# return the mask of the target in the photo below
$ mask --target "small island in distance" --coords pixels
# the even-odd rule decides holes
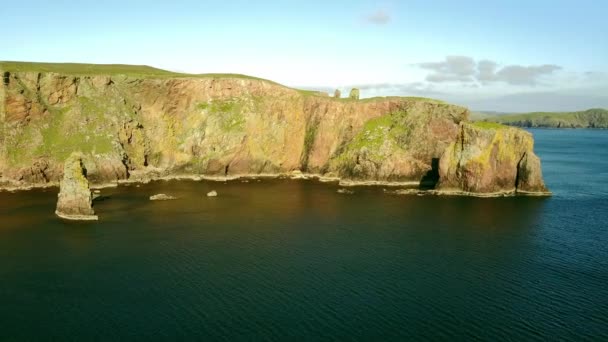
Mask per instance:
[[[387,185],[406,187],[414,193],[453,194],[481,196],[528,195],[549,195],[543,181],[540,160],[534,153],[532,134],[523,130],[489,122],[470,122],[468,109],[437,100],[417,97],[384,97],[360,99],[358,90],[354,88],[346,98],[315,91],[293,89],[271,81],[243,75],[229,74],[191,75],[171,72],[144,66],[0,62],[2,85],[0,89],[0,110],[2,125],[2,153],[0,157],[0,186],[11,189],[56,186],[65,174],[64,164],[71,168],[66,188],[78,190],[73,193],[62,191],[58,212],[77,217],[90,216],[88,186],[80,187],[79,175],[70,175],[82,165],[83,174],[94,187],[125,182],[147,182],[151,180],[183,177],[225,180],[246,177],[273,177],[312,178],[338,182],[342,185]],[[77,203],[73,212],[61,209],[71,202]]]
[[[604,129],[608,128],[608,110],[599,108],[588,109],[588,110],[573,112],[537,112],[513,114],[501,114],[478,112],[472,114],[473,119],[479,121],[494,122],[512,126],[532,128],[599,128]]]

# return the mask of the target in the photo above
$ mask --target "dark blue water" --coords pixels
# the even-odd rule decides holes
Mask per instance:
[[[96,223],[67,223],[53,217],[56,190],[0,194],[0,340],[172,340],[176,339],[235,340],[556,340],[608,340],[608,131],[576,130],[534,130],[536,149],[543,162],[546,182],[555,195],[551,198],[506,198],[488,199],[386,195],[378,188],[357,189],[354,195],[336,194],[336,185],[284,180],[242,183],[168,182],[103,190],[110,198],[95,205],[101,220]],[[160,192],[179,196],[177,201],[149,202],[148,196]],[[219,191],[219,198],[208,198],[203,195],[212,189]]]

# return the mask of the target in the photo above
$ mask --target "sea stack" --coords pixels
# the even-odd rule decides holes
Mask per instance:
[[[86,169],[83,163],[83,154],[74,151],[65,161],[64,166],[63,178],[60,183],[60,190],[55,214],[62,218],[70,220],[97,220],[98,218],[95,214],[92,208],[92,195],[86,175]]]

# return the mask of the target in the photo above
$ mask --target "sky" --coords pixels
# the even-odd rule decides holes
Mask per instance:
[[[436,98],[467,106],[474,110],[509,112],[540,111],[566,111],[608,106],[608,1],[521,0],[489,1],[446,0],[426,1],[405,0],[401,1],[241,1],[149,0],[7,1],[2,6],[0,60],[20,61],[143,64],[170,70],[191,73],[241,73],[269,79],[289,86],[331,92],[338,87],[344,93],[354,86],[360,88],[362,96],[422,96]]]

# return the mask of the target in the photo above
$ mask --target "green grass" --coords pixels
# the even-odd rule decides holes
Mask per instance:
[[[337,99],[319,91],[298,89],[285,86],[273,81],[248,75],[228,73],[219,73],[197,74],[182,73],[169,71],[144,65],[108,64],[61,63],[18,62],[14,61],[0,61],[0,70],[4,72],[29,72],[54,73],[78,76],[101,76],[124,75],[135,77],[150,78],[203,78],[226,79],[241,79],[261,81],[291,89],[297,91],[300,95],[322,97],[336,101],[349,102],[371,102],[388,100],[392,99],[399,100],[405,100],[420,101],[439,104],[445,104],[441,100],[419,97],[382,97],[366,98],[357,100],[346,97]]]
[[[172,76],[180,74],[143,65],[100,64],[63,63],[47,63],[25,62],[0,62],[0,69],[4,71],[15,72],[50,72],[67,74],[90,75],[134,74],[139,75],[162,76]]]
[[[503,129],[508,127],[504,125],[499,123],[493,122],[482,121],[478,121],[472,123],[473,126],[484,129]]]
[[[0,70],[10,72],[39,72],[48,73],[52,72],[61,74],[90,76],[95,75],[123,75],[143,77],[157,77],[161,78],[174,77],[215,78],[232,78],[256,80],[264,81],[276,84],[275,82],[251,76],[239,74],[225,73],[193,74],[173,72],[144,65],[106,64],[61,63],[16,62],[12,61],[0,61]]]

